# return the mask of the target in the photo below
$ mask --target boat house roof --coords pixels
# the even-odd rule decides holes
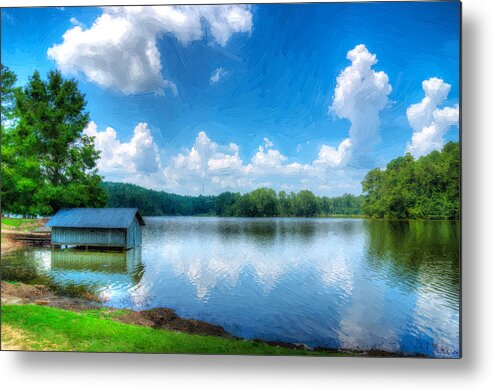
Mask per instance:
[[[68,208],[59,210],[45,225],[49,227],[86,228],[128,228],[136,216],[140,225],[146,225],[137,208]]]

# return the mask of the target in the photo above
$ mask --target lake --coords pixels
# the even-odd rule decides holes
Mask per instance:
[[[459,356],[460,242],[460,224],[453,222],[398,222],[357,219],[331,219],[265,218],[261,219],[190,217],[146,217],[142,248],[122,254],[46,249],[23,249],[7,254],[2,261],[2,278],[30,281],[48,278],[54,283],[83,285],[98,293],[108,306],[140,310],[157,307],[175,308],[179,315],[221,325],[229,332],[240,337],[303,343],[310,346],[335,347],[354,349],[377,349],[439,357],[455,357]]]

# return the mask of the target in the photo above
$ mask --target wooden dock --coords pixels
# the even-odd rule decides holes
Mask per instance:
[[[46,246],[51,244],[51,232],[37,232],[7,231],[2,233],[11,240],[15,241],[20,242],[24,245],[31,246]]]

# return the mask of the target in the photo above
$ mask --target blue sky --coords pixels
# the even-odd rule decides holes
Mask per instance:
[[[307,188],[319,194],[361,193],[360,181],[369,168],[385,166],[388,161],[408,151],[418,157],[442,146],[447,140],[458,140],[459,61],[459,3],[434,2],[430,3],[370,3],[286,4],[102,9],[93,7],[2,9],[2,63],[17,73],[21,86],[36,68],[43,73],[59,68],[66,76],[75,78],[86,95],[91,122],[86,132],[95,137],[96,146],[103,152],[99,168],[107,180],[130,182],[148,187],[186,194],[217,193],[226,190],[247,191],[263,185],[288,191]]]

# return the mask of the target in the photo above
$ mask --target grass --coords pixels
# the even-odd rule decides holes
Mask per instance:
[[[40,220],[38,219],[13,218],[10,217],[1,217],[1,225],[2,229],[6,229],[23,231],[27,231],[40,225]]]
[[[104,311],[93,310],[89,311],[75,312],[35,305],[2,305],[2,345],[14,349],[15,345],[28,350],[62,351],[109,352],[174,353],[213,354],[283,355],[311,355],[315,356],[344,355],[344,353],[325,353],[301,350],[295,350],[274,346],[270,346],[264,343],[245,340],[237,340],[211,336],[201,336],[120,323],[115,321]]]

